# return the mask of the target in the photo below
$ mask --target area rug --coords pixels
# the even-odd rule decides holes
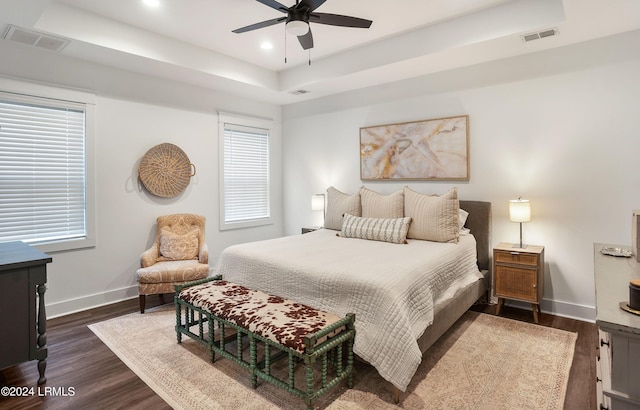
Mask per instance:
[[[353,390],[341,385],[317,402],[318,408],[337,409],[542,409],[562,409],[577,335],[573,333],[486,314],[468,311],[426,354],[406,393],[401,394],[401,403],[394,404],[392,386],[378,375],[374,368],[365,363],[357,362]],[[121,360],[174,409],[305,409],[304,401],[263,382],[255,389],[251,389],[249,371],[224,358],[219,358],[211,365],[206,347],[186,337],[177,345],[175,330],[175,311],[170,305],[149,310],[143,315],[135,313],[88,326]]]

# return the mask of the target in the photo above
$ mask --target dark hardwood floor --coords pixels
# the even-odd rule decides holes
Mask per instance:
[[[134,299],[50,320],[46,323],[49,354],[46,372],[47,383],[38,389],[36,383],[38,376],[36,361],[25,363],[0,371],[0,385],[33,388],[34,394],[23,397],[0,397],[0,409],[169,409],[170,407],[116,357],[86,326],[89,324],[138,311],[138,300]],[[595,361],[597,341],[597,332],[595,324],[544,314],[539,317],[541,325],[579,333],[565,402],[565,409],[596,409],[595,374]],[[531,312],[505,306],[501,316],[529,322],[533,321]],[[495,306],[477,305],[472,310],[491,314],[495,314]],[[146,299],[148,307],[160,304],[159,298],[151,297]],[[66,397],[52,394],[66,393]],[[52,388],[53,392],[48,391],[44,388]]]

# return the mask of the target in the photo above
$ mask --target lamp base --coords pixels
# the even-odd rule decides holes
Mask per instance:
[[[517,243],[513,245],[513,248],[524,249],[528,246],[525,244],[523,244],[522,238],[522,222],[520,222],[520,235],[519,240],[520,238],[519,244]]]

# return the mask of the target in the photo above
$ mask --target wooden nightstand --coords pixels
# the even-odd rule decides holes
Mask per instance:
[[[544,261],[544,246],[529,245],[524,249],[514,248],[512,243],[498,243],[493,250],[493,268],[495,288],[495,294],[498,298],[496,314],[499,315],[505,299],[517,300],[531,303],[535,323],[538,323],[538,315],[543,293]]]
[[[304,234],[315,231],[321,228],[319,227],[305,227],[301,228],[301,233]]]

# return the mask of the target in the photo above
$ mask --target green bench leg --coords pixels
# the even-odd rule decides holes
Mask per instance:
[[[251,380],[251,384],[254,389],[257,388],[257,382],[258,376],[256,372],[257,366],[257,356],[256,341],[252,334],[249,332],[250,352],[250,360]]]
[[[181,326],[181,320],[180,322],[181,316],[181,304],[177,302],[175,303],[176,309],[176,323],[177,343],[180,344],[182,340],[182,334],[179,330],[179,326]]]
[[[315,394],[314,390],[314,386],[313,363],[310,363],[305,360],[306,376],[306,383],[307,385],[305,402],[307,405],[307,409],[313,409]]]

